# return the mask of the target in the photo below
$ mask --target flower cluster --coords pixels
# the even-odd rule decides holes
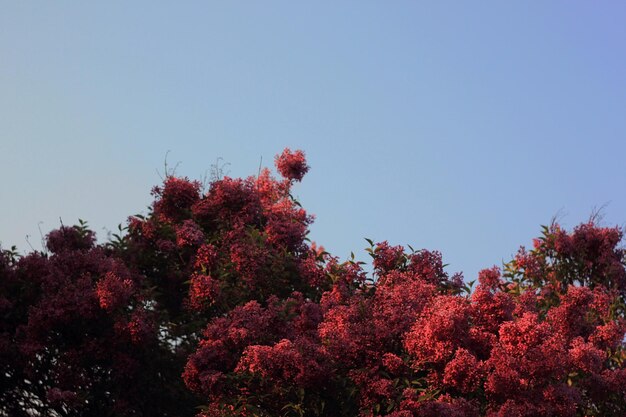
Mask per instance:
[[[292,196],[292,188],[309,170],[303,152],[286,150],[274,160],[283,179],[275,179],[267,168],[244,180],[226,177],[213,181],[204,192],[198,182],[169,175],[153,192],[155,199],[148,214],[129,217],[126,234],[106,244],[96,244],[95,235],[83,224],[61,228],[47,235],[47,250],[20,257],[13,251],[0,251],[0,415],[258,416],[393,417],[626,416],[626,271],[621,229],[586,223],[569,232],[554,224],[545,228],[530,250],[522,248],[509,264],[480,271],[475,289],[458,274],[448,274],[439,252],[372,242],[366,250],[372,258],[371,273],[355,258],[342,262],[306,238],[313,219]]]
[[[143,279],[106,248],[94,245],[93,232],[84,229],[85,224],[75,227],[64,227],[47,235],[47,246],[52,253],[35,252],[23,257],[9,257],[5,251],[0,259],[0,309],[4,318],[0,321],[0,415],[101,415],[104,404],[114,404],[118,414],[131,414],[142,408],[147,414],[158,413],[159,408],[174,410],[165,392],[159,401],[155,382],[163,383],[164,379],[159,375],[170,360],[159,359],[165,350],[156,345],[158,335],[152,318],[139,292]],[[1,300],[10,301],[3,310]],[[153,362],[146,368],[146,361]]]
[[[103,278],[96,283],[96,293],[101,308],[110,311],[121,306],[126,306],[129,299],[133,293],[133,282],[129,279],[123,280],[112,272],[107,272]]]
[[[276,156],[276,167],[281,175],[288,180],[295,181],[301,181],[305,174],[308,172],[309,168],[306,162],[304,152],[300,150],[293,152],[288,148],[286,148],[281,155]]]

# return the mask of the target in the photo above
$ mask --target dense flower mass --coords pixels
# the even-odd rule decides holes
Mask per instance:
[[[285,178],[289,180],[300,181],[308,171],[310,169],[306,163],[304,152],[300,150],[293,152],[287,148],[281,155],[276,156],[276,166],[280,174]]]
[[[0,253],[0,416],[158,416],[477,417],[617,417],[626,416],[626,272],[621,230],[588,222],[568,232],[556,224],[545,227],[530,249],[522,248],[510,263],[480,271],[475,289],[459,275],[446,272],[441,253],[371,242],[366,250],[373,260],[371,272],[354,258],[343,263],[306,238],[312,218],[291,195],[292,188],[309,170],[303,152],[286,150],[274,160],[283,179],[275,179],[267,168],[246,179],[218,178],[204,188],[198,182],[169,175],[153,192],[155,200],[148,215],[130,216],[125,232],[100,245],[85,223],[52,231],[47,236],[46,251],[21,256],[11,249]]]

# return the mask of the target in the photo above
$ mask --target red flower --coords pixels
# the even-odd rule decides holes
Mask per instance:
[[[123,280],[115,274],[109,271],[102,280],[98,281],[96,288],[96,293],[98,297],[101,308],[110,311],[115,309],[120,306],[125,305],[133,291],[133,284],[131,280],[127,279]]]
[[[283,153],[275,157],[275,164],[280,174],[285,178],[292,181],[301,181],[303,177],[308,171],[309,167],[306,163],[305,155],[303,151],[299,150],[293,152],[287,147],[283,152]]]
[[[194,246],[198,245],[202,243],[205,237],[203,232],[199,226],[192,220],[185,220],[182,224],[176,228],[177,244],[179,246]]]
[[[465,349],[459,348],[453,359],[445,366],[443,382],[445,385],[456,388],[463,393],[468,393],[474,391],[478,386],[483,374],[482,363],[475,358],[475,356]]]

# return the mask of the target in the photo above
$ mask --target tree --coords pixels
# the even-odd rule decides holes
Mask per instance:
[[[47,250],[20,257],[14,252],[2,251],[0,266],[0,415],[257,416],[620,416],[626,414],[625,317],[626,274],[621,229],[600,227],[592,221],[567,232],[555,224],[545,227],[530,252],[523,248],[502,271],[495,267],[481,271],[476,288],[445,272],[441,253],[369,241],[374,273],[370,277],[355,259],[342,262],[306,239],[312,219],[292,196],[291,189],[309,171],[303,152],[286,149],[275,161],[282,179],[275,179],[267,169],[247,179],[215,178],[204,192],[200,183],[168,174],[161,186],[153,188],[154,202],[147,216],[131,216],[124,231],[100,246],[84,223],[51,232],[47,237]]]

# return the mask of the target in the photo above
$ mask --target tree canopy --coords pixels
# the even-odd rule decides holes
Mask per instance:
[[[100,244],[84,222],[49,232],[44,250],[21,256],[11,250],[1,250],[0,262],[0,416],[359,416],[424,417],[621,416],[626,415],[625,318],[626,274],[622,228],[601,226],[592,220],[567,232],[556,223],[545,226],[531,249],[522,248],[508,264],[481,270],[476,283],[445,271],[441,253],[368,241],[373,272],[354,259],[340,260],[306,238],[313,219],[292,196],[291,189],[309,170],[303,151],[286,150],[275,158],[279,179],[266,169],[251,178],[215,178],[206,188],[199,182],[169,174],[152,192],[155,199],[147,216],[134,215],[111,241]]]

